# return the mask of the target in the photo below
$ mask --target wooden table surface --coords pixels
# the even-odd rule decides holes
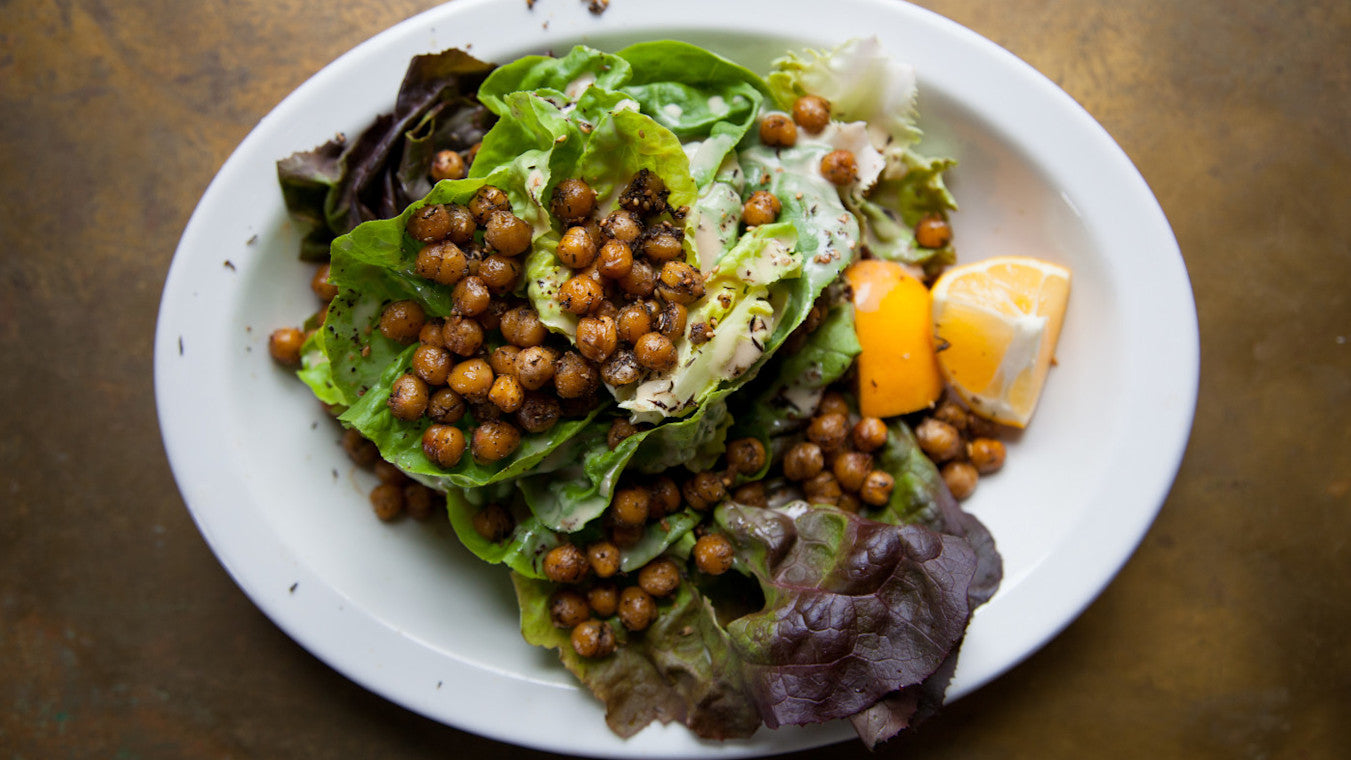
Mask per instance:
[[[360,40],[433,4],[412,0],[330,3],[279,0],[214,3],[9,0],[0,7],[0,398],[0,758],[497,757],[511,749],[416,716],[361,689],[299,647],[257,610],[227,576],[189,518],[166,463],[152,402],[152,339],[160,291],[178,237],[206,184],[248,130],[296,85]],[[876,756],[919,758],[1344,758],[1351,739],[1351,344],[1351,3],[1254,0],[1023,0],[936,0],[924,3],[1013,51],[1066,89],[1104,125],[1143,172],[1175,228],[1195,288],[1202,340],[1202,371],[1195,427],[1178,479],[1153,529],[1115,582],[1062,635],[1003,677],[951,706],[912,736],[883,745]],[[867,755],[851,742],[801,756],[835,758]]]

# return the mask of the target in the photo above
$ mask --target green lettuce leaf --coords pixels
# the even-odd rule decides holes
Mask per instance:
[[[943,179],[943,173],[957,164],[954,158],[926,157],[907,149],[899,154],[894,167],[884,171],[882,178],[866,196],[858,192],[848,193],[844,199],[847,206],[860,219],[863,244],[875,257],[921,267],[931,274],[956,261],[956,254],[950,243],[938,249],[921,248],[915,241],[913,228],[927,214],[945,215],[956,208],[956,204]]]
[[[319,401],[330,406],[341,407],[346,406],[346,397],[333,381],[330,362],[323,348],[323,337],[325,333],[321,330],[316,330],[305,341],[301,349],[301,367],[295,374],[308,386]]]

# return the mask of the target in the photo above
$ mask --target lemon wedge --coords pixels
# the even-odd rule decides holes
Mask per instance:
[[[946,383],[976,414],[999,423],[1022,428],[1031,420],[1051,365],[1068,302],[1071,274],[1066,267],[1031,257],[1001,256],[950,268],[941,275],[931,290],[933,327],[938,345],[938,365]]]

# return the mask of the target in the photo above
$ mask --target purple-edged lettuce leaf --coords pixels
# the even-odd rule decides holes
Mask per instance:
[[[431,188],[426,175],[434,151],[449,148],[465,153],[486,134],[496,118],[476,101],[475,91],[494,67],[456,48],[439,53],[415,56],[408,66],[392,112],[380,115],[352,141],[341,135],[312,150],[296,153],[277,162],[278,177],[289,214],[307,231],[301,243],[301,257],[311,261],[327,258],[331,241],[365,221],[393,217]]]

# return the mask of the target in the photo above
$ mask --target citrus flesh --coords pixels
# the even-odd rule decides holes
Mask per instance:
[[[938,364],[947,386],[977,414],[999,423],[1022,428],[1031,420],[1051,365],[1068,302],[1071,274],[1066,267],[1031,257],[1001,256],[950,268],[939,277],[931,290],[934,333],[938,344]]]

